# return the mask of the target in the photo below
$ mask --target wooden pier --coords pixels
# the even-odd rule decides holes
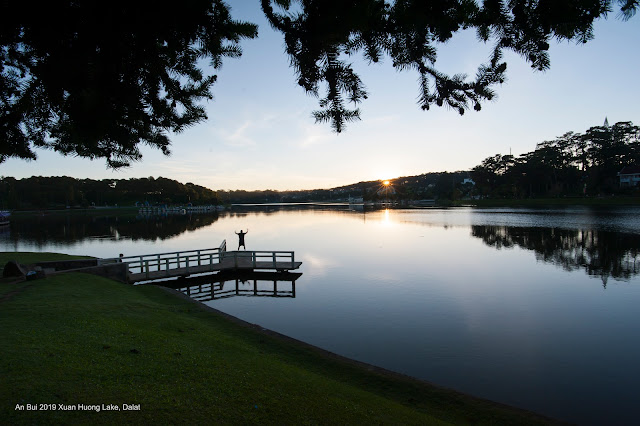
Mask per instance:
[[[202,274],[226,271],[274,271],[281,272],[298,269],[303,262],[295,262],[294,251],[226,251],[226,240],[217,248],[124,257],[112,259],[101,259],[101,263],[123,262],[127,264],[128,268],[127,278],[129,283],[148,281],[177,277],[185,277],[197,274]]]

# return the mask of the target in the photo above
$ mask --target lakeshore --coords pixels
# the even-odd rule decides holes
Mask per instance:
[[[431,200],[429,204],[425,205],[424,200],[409,200],[372,203],[350,203],[346,200],[330,202],[324,201],[263,203],[234,204],[220,206],[216,209],[208,209],[195,207],[189,210],[181,206],[172,208],[171,212],[179,214],[205,213],[218,212],[222,210],[233,210],[239,208],[269,206],[295,207],[304,206],[349,206],[362,209],[405,208],[479,207],[535,207],[588,206],[601,207],[632,206],[640,206],[640,196],[604,196],[602,197],[566,197],[544,198],[494,198],[449,200],[445,199]],[[54,208],[15,210],[11,212],[12,216],[17,217],[46,216],[52,215],[57,216],[67,215],[76,216],[134,216],[142,214],[161,213],[160,209],[147,208],[131,205],[121,205],[92,208],[75,207],[71,208]]]
[[[563,206],[631,206],[640,205],[640,197],[626,196],[610,197],[568,197],[546,198],[524,198],[520,199],[496,198],[491,198],[475,200],[458,200],[453,203],[454,206],[466,205],[477,207],[532,207]]]
[[[351,361],[221,313],[167,289],[155,286],[130,286],[103,278],[74,273],[28,282],[14,282],[4,278],[0,292],[3,308],[0,314],[3,330],[1,371],[6,384],[0,392],[3,400],[2,415],[11,424],[96,422],[231,423],[309,423],[496,424],[549,424],[551,420],[529,412],[469,396],[361,363]],[[139,410],[57,410],[58,404],[65,406],[139,405]],[[2,253],[0,259],[3,266],[9,258],[21,261],[50,260],[51,254]],[[54,404],[56,409],[27,411],[15,408],[22,404]]]

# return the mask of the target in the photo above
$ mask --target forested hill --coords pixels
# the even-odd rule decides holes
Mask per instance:
[[[218,204],[219,201],[215,192],[207,188],[191,183],[183,184],[177,181],[161,177],[155,178],[109,179],[98,180],[86,179],[78,179],[65,176],[61,177],[32,177],[19,180],[11,177],[5,177],[0,180],[0,208],[8,209],[50,208],[71,206],[76,207],[127,205],[132,205],[136,203],[163,204]]]
[[[450,192],[459,183],[470,176],[469,172],[460,171],[452,173],[429,173],[392,179],[387,190],[380,180],[361,182],[330,189],[298,190],[284,191],[266,190],[248,191],[242,190],[216,191],[191,183],[183,184],[174,180],[161,177],[155,178],[109,179],[97,180],[66,177],[33,177],[21,179],[6,177],[0,179],[0,209],[24,209],[105,206],[130,206],[136,204],[151,204],[184,205],[188,203],[199,205],[230,203],[250,203],[332,201],[348,201],[350,197],[367,201],[387,198],[394,199],[450,198]]]
[[[167,178],[115,179],[94,180],[65,177],[33,177],[19,180],[10,177],[0,178],[0,209],[21,209],[63,206],[77,206],[132,205],[136,203],[163,204],[195,204],[297,202],[323,201],[334,202],[361,198],[365,201],[406,199],[415,200],[435,198],[453,200],[469,198],[531,198],[609,195],[613,194],[638,195],[640,188],[621,185],[618,173],[625,168],[636,171],[640,165],[640,128],[629,122],[619,122],[613,125],[593,126],[583,134],[569,132],[553,140],[538,143],[534,151],[517,156],[497,154],[487,158],[469,171],[427,173],[390,179],[388,187],[381,181],[366,181],[329,189],[286,191],[265,190],[255,191],[216,191],[191,183],[184,184]]]
[[[255,191],[234,190],[230,191],[218,191],[218,196],[225,202],[255,203],[276,202],[309,202],[314,201],[339,202],[362,198],[365,202],[386,199],[405,199],[450,198],[452,190],[460,183],[464,189],[463,180],[470,177],[469,171],[457,171],[452,173],[446,172],[435,172],[389,179],[389,187],[385,186],[381,180],[365,181],[328,189],[299,190],[295,191],[277,191],[273,190]],[[471,185],[466,185],[468,190]]]

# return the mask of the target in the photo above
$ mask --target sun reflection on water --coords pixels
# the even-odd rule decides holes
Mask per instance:
[[[384,212],[382,219],[382,224],[386,226],[389,226],[393,224],[393,223],[390,217],[390,211],[389,209],[385,209]]]

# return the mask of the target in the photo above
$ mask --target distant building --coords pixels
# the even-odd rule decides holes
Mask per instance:
[[[640,183],[640,166],[635,165],[633,166],[627,166],[622,169],[618,174],[620,181],[620,187],[625,187],[638,186]]]

